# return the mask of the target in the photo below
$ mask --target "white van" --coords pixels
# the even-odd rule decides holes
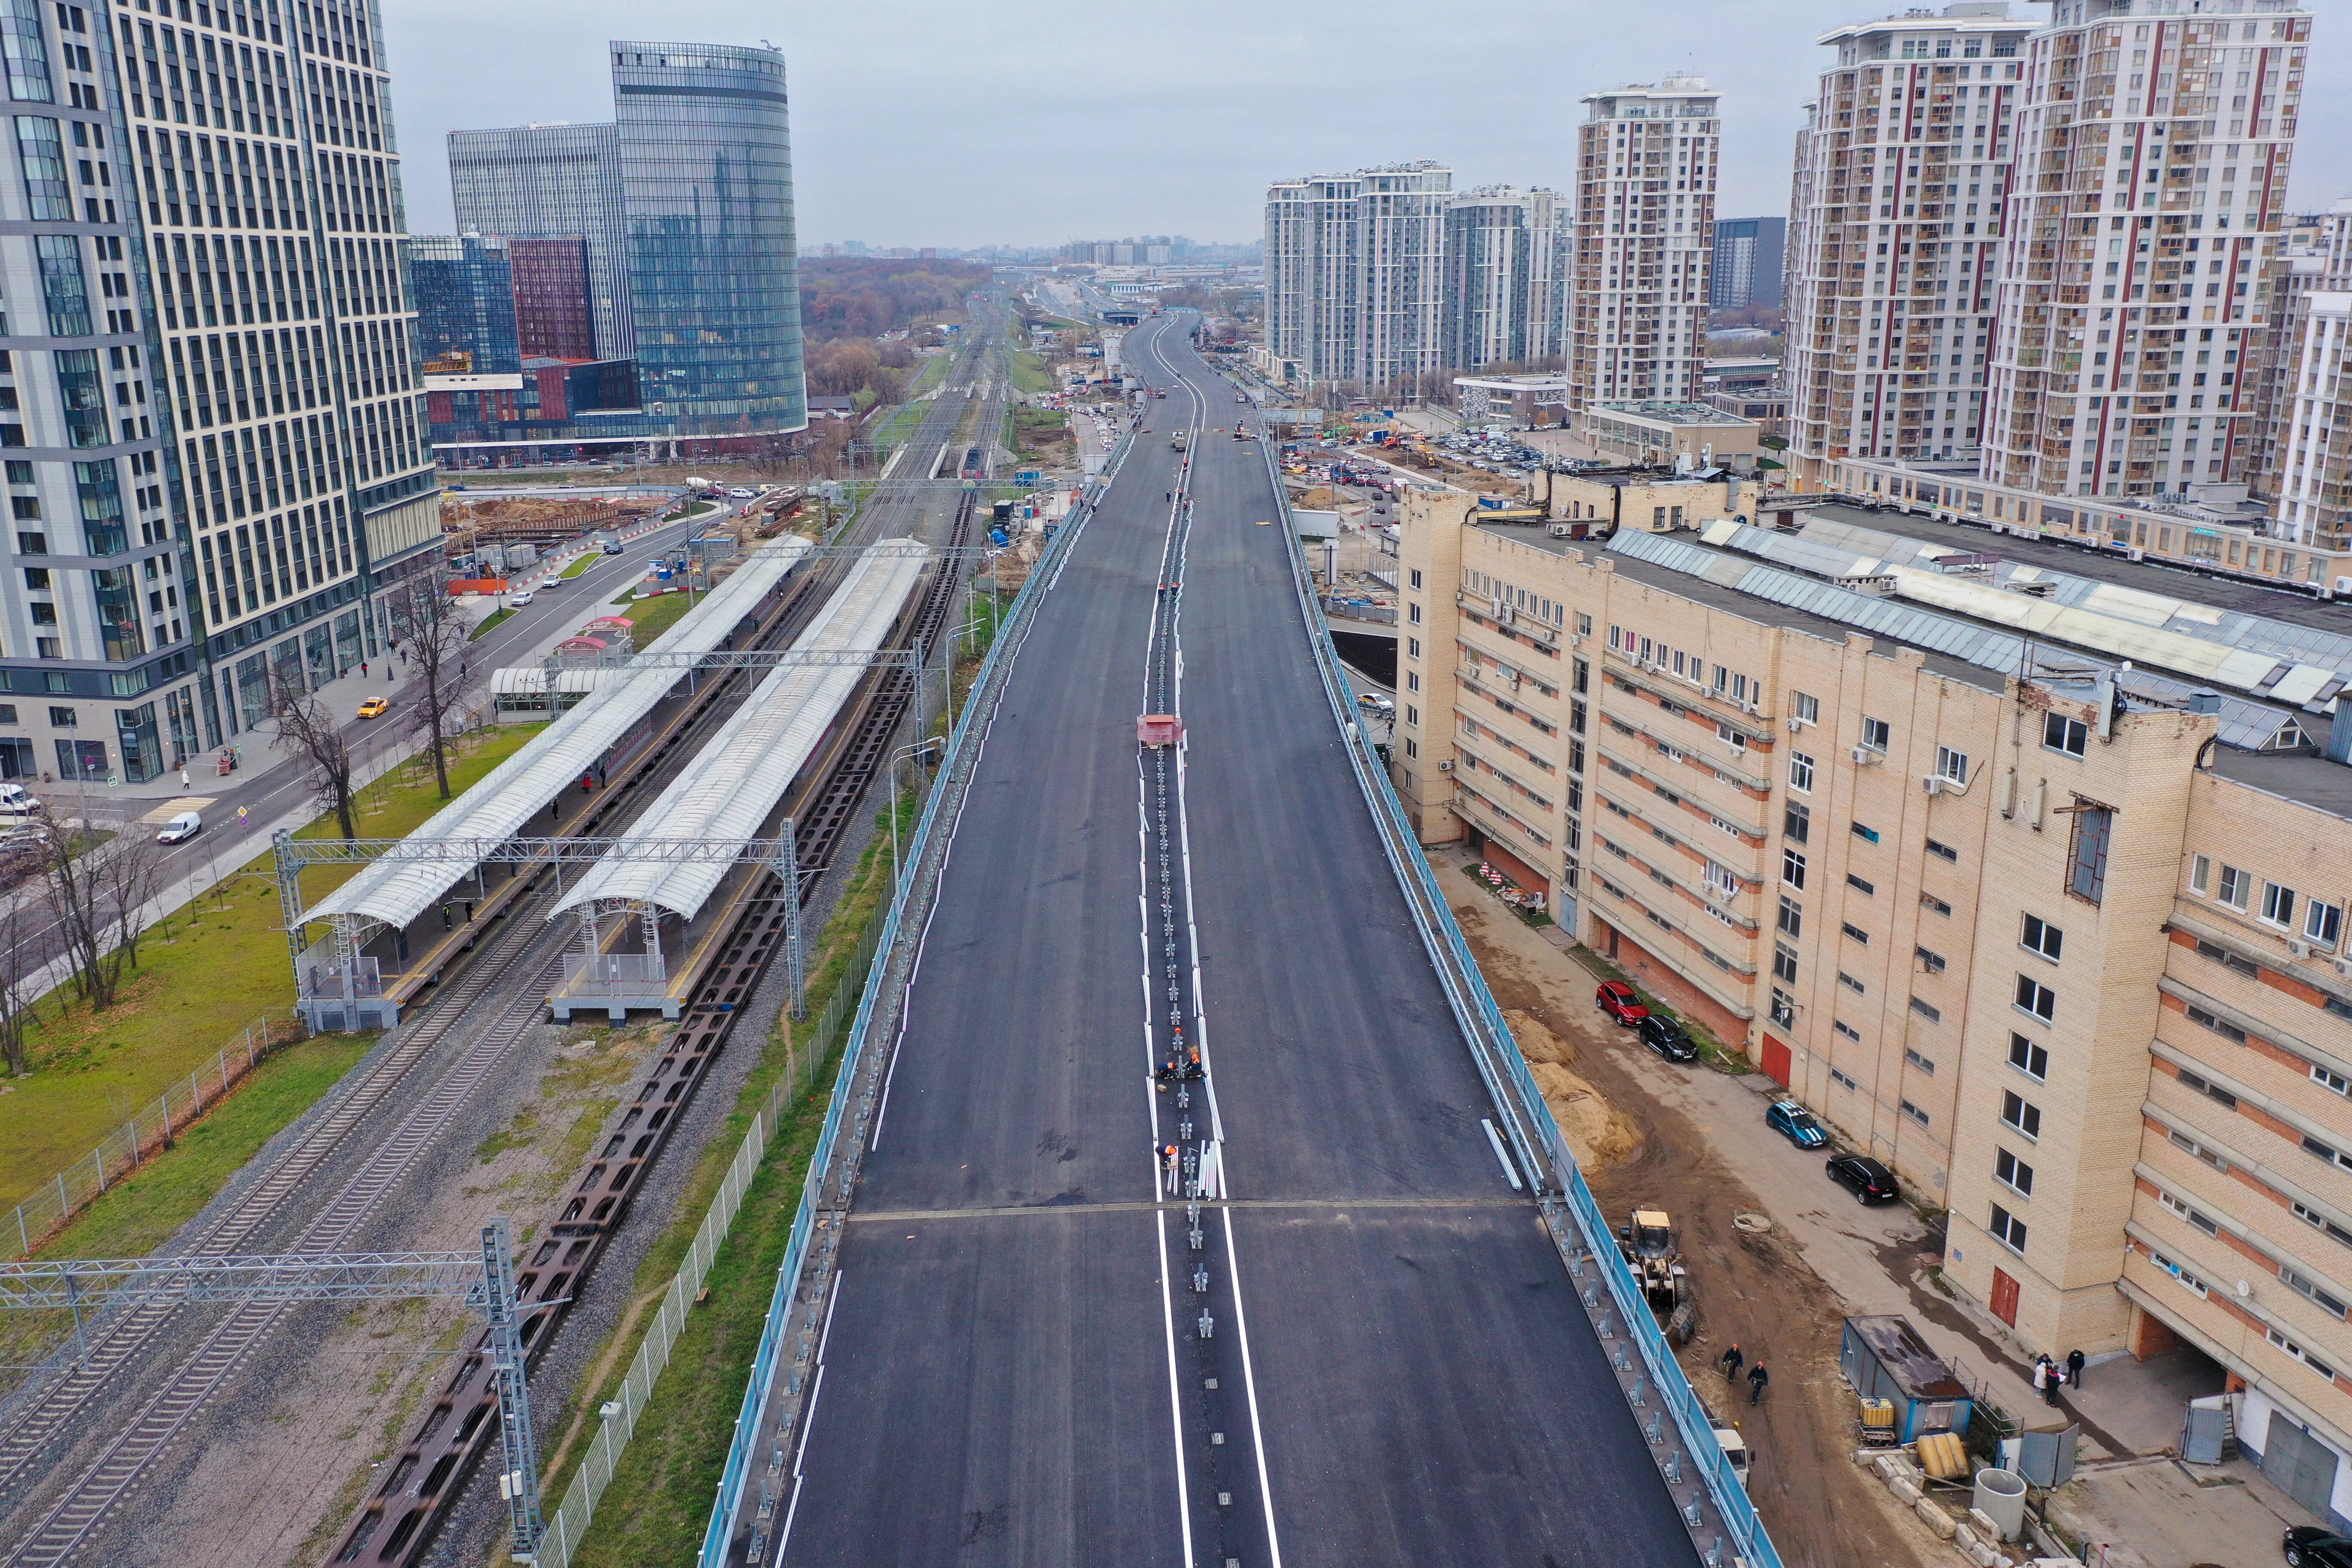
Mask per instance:
[[[22,784],[10,781],[0,783],[0,819],[21,819],[41,814],[45,808],[42,802],[31,795]]]

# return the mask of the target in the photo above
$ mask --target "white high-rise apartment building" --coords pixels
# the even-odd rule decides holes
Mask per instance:
[[[1538,362],[1557,352],[1559,331],[1555,313],[1563,297],[1560,274],[1565,250],[1560,198],[1553,192],[1490,185],[1453,197],[1444,218],[1444,289],[1445,363],[1452,368],[1474,370],[1495,364]]]
[[[1999,261],[2000,290],[1983,434],[1985,479],[2053,494],[2148,497],[2244,480],[2260,412],[2246,379],[2269,328],[2269,278],[2304,83],[2312,16],[2283,0],[2059,0],[2052,24],[2030,36],[2014,140],[2016,170]]]
[[[1964,3],[1836,29],[1819,39],[1838,51],[1799,134],[1787,258],[1789,436],[1791,456],[1805,467],[1848,456],[1910,459],[1952,458],[1979,444],[1995,299],[1994,270],[2011,174],[2011,123],[2022,80],[2021,44],[2035,24],[2009,16],[2005,3]]]
[[[1615,401],[1696,402],[1704,373],[1720,124],[1717,98],[1700,78],[1685,76],[1588,96],[1579,140],[1571,318],[1568,359],[1572,414]]]
[[[1277,182],[1267,189],[1265,210],[1267,341],[1270,356],[1298,362],[1309,381],[1383,385],[1407,375],[1440,370],[1444,361],[1444,237],[1445,207],[1452,195],[1452,170],[1433,162],[1424,162]]]

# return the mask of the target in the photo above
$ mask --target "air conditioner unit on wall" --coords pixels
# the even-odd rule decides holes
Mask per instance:
[[[1451,773],[1455,765],[1452,760],[1442,760],[1437,763],[1438,771],[1442,773]]]
[[[1801,731],[1805,726],[1805,721],[1792,714],[1786,718],[1786,726],[1789,731],[1793,734]]]
[[[1938,775],[1930,774],[1922,777],[1923,791],[1929,795],[1935,795],[1940,794],[1946,786],[1946,781]]]
[[[2295,939],[2287,939],[2286,945],[2291,955],[2297,959],[2308,959],[2312,954],[2312,948],[2307,942]]]
[[[1865,746],[1856,745],[1851,749],[1851,761],[1857,765],[1867,765],[1876,759],[1876,753]]]

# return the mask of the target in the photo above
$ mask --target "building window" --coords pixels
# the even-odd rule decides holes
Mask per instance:
[[[2199,954],[2248,978],[2259,978],[2261,971],[2257,963],[2237,953],[2222,948],[2216,944],[2200,940],[2196,944],[2196,950]]]
[[[2221,1173],[2226,1173],[2230,1168],[2225,1159],[2193,1139],[2177,1131],[2170,1131],[2168,1135],[2168,1142]]]
[[[1931,1119],[1929,1113],[1906,1099],[1899,1100],[1899,1108],[1902,1113],[1924,1128],[1931,1125]]]
[[[1911,1010],[1931,1023],[1940,1023],[1941,1015],[1939,1009],[1933,1005],[1915,995],[1910,998],[1909,1005]]]
[[[2063,931],[2032,914],[2023,916],[2021,946],[2054,962],[2060,959],[2063,942]]]
[[[1936,776],[1955,784],[1964,786],[1968,781],[1968,755],[1939,744],[1937,754]]]
[[[2111,808],[2083,802],[2078,798],[2073,815],[2073,842],[2070,853],[2069,892],[2095,905],[2102,900],[2115,815]]]
[[[1811,808],[1800,803],[1790,802],[1786,805],[1784,812],[1784,837],[1790,841],[1801,844],[1809,842]]]
[[[1800,793],[1811,793],[1813,789],[1815,772],[1814,759],[1805,753],[1791,752],[1790,765],[1790,786]]]
[[[1850,922],[1842,922],[1842,930],[1845,937],[1865,946],[1869,944],[1871,938],[1868,932]]]
[[[75,219],[68,174],[58,119],[18,115],[15,121],[30,219],[44,222],[69,222]],[[17,63],[12,57],[8,63],[12,68]],[[0,21],[0,27],[10,26]]]
[[[1945,956],[1923,946],[1915,946],[1915,954],[1921,965],[1923,972],[1931,974],[1944,973],[1948,965]]]
[[[2315,900],[2306,903],[2303,934],[2305,940],[2319,947],[2334,949],[2340,942],[2343,910],[2340,906],[2322,902]]]
[[[1408,618],[1409,624],[1415,625],[1423,624],[1422,605],[1416,602],[1411,602],[1408,605]]]
[[[1807,866],[1806,857],[1801,853],[1784,848],[1783,862],[1783,880],[1790,886],[1801,890],[1804,888]]]
[[[2039,1082],[2046,1079],[2048,1062],[2047,1048],[2013,1031],[2010,1042],[2008,1058],[2010,1064]]]
[[[78,710],[73,707],[51,706],[48,710],[49,725],[54,728],[75,728],[78,724]]]
[[[1829,1075],[1834,1083],[1851,1092],[1858,1090],[1858,1084],[1854,1079],[1837,1068],[1832,1068],[1829,1069]]]
[[[2038,1140],[2041,1120],[2040,1109],[2012,1091],[2004,1091],[2000,1121],[2029,1138]]]
[[[2233,1092],[2215,1085],[2200,1075],[2187,1068],[2175,1067],[2177,1079],[2189,1088],[2202,1093],[2231,1109],[2237,1109],[2238,1098]]]
[[[1775,942],[1772,969],[1774,977],[1786,984],[1794,984],[1798,978],[1798,957],[1794,950],[1783,943]]]
[[[1773,1024],[1785,1027],[1793,1026],[1795,1004],[1792,997],[1776,986],[1770,992],[1769,1018]]]
[[[2224,864],[2221,869],[2217,893],[2218,901],[2240,911],[2245,910],[2250,903],[2252,880],[2249,873],[2241,868]]]
[[[2315,1063],[2307,1066],[2312,1080],[2339,1095],[2352,1098],[2352,1079]]]
[[[2266,880],[2263,884],[2261,918],[2263,921],[2284,928],[2292,929],[2296,902],[2296,894],[2294,889]]]
[[[2085,755],[2088,730],[2084,721],[2068,718],[2056,713],[2049,713],[2045,715],[2043,744],[2045,748],[2078,757]]]
[[[2217,1222],[2170,1193],[2159,1189],[2157,1194],[2160,1205],[2186,1223],[2210,1236],[2218,1237],[2219,1230]]]
[[[2265,1328],[2265,1337],[2269,1343],[2292,1358],[2301,1362],[2323,1377],[2332,1381],[2336,1373],[2331,1365],[2318,1359],[2287,1338],[2275,1329]]]
[[[1862,1038],[1860,1032],[1842,1020],[1833,1019],[1832,1024],[1833,1032],[1858,1044]]]
[[[2028,1226],[1998,1204],[1990,1207],[1990,1232],[1996,1240],[2022,1256],[2025,1249],[2028,1232]]]
[[[2012,1002],[2016,1007],[2035,1016],[2044,1023],[2052,1022],[2054,1016],[2055,1000],[2054,991],[2029,976],[2019,974]]]
[[[1578,613],[1575,618],[1578,636],[1591,636],[1593,628],[1593,623],[1589,614]]]
[[[1950,917],[1953,912],[1952,907],[1947,902],[1929,894],[1922,893],[1920,897],[1921,906],[1943,917]]]
[[[1423,575],[1421,569],[1412,569],[1410,573],[1410,586],[1417,591],[1423,587]]]
[[[1407,653],[1409,658],[1422,658],[1422,646],[1418,638],[1407,638]]]
[[[1801,935],[1802,917],[1801,904],[1784,894],[1780,896],[1777,926],[1780,931],[1793,938]]]
[[[2352,1247],[2352,1231],[2298,1202],[2291,1205],[2292,1211],[2299,1219],[2327,1235],[2330,1238],[2347,1247]]]
[[[1882,841],[1879,831],[1857,821],[1851,823],[1852,835],[1876,845]]]
[[[1935,1061],[1914,1048],[1906,1048],[1905,1060],[1927,1075],[1933,1076],[1937,1068]]]
[[[2193,1004],[2185,1004],[2184,1008],[2186,1016],[2192,1022],[2238,1044],[2246,1044],[2247,1033],[2236,1025],[2221,1018],[2209,1010]]]
[[[1956,848],[1928,837],[1925,842],[1926,852],[1956,865],[1958,858]]]
[[[1862,734],[1861,744],[1865,748],[1884,752],[1889,749],[1891,739],[1891,729],[1888,721],[1865,716],[1862,721]]]
[[[2022,1195],[2031,1196],[2033,1184],[2033,1168],[2004,1148],[1997,1152],[1995,1165],[1996,1179],[2011,1187]]]
[[[1840,984],[1858,995],[1866,994],[1866,988],[1863,982],[1852,975],[1840,971],[1837,977]]]
[[[1820,703],[1817,697],[1799,691],[1790,692],[1792,718],[1801,724],[1817,724],[1819,721]]]
[[[2210,857],[2200,853],[2192,858],[2189,883],[2191,891],[2200,896],[2206,896],[2210,890],[2212,862]]]
[[[2197,1276],[2160,1253],[2150,1250],[2147,1256],[2156,1266],[2169,1274],[2187,1289],[2202,1298],[2208,1296],[2207,1286]]]
[[[1874,884],[1858,876],[1849,873],[1846,878],[1846,885],[1851,889],[1865,896],[1874,896]]]

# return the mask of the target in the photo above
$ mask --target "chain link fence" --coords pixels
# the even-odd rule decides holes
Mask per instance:
[[[0,1246],[11,1235],[18,1240],[16,1258],[22,1260],[82,1207],[173,1142],[182,1131],[281,1047],[306,1037],[308,1032],[298,1012],[272,1010],[262,1015],[205,1063],[169,1087],[156,1100],[127,1120],[84,1157],[57,1173],[16,1205],[7,1220],[0,1223]]]

